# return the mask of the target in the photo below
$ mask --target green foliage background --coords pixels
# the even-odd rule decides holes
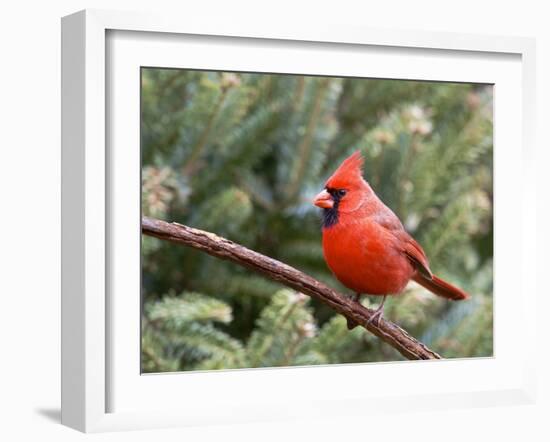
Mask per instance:
[[[446,358],[493,355],[492,253],[492,87],[484,85],[388,80],[210,72],[143,68],[142,73],[142,214],[211,231],[298,268],[347,294],[327,268],[322,257],[320,212],[310,202],[339,163],[354,150],[361,149],[366,157],[365,177],[385,203],[397,213],[410,233],[424,246],[434,272],[472,293],[472,300],[455,304],[436,297],[412,283],[403,296],[389,298],[384,313]],[[402,356],[363,329],[347,330],[344,318],[306,297],[240,267],[193,250],[144,236],[142,240],[143,267],[142,370],[148,372],[402,360]],[[380,299],[364,299],[364,305],[375,306]]]

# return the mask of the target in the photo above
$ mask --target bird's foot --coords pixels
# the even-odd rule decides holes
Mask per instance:
[[[383,317],[383,309],[377,308],[366,322],[365,327],[367,327],[376,320],[376,326],[379,327],[380,325],[381,318]]]
[[[366,323],[364,327],[368,327],[372,322],[376,320],[376,326],[379,327],[383,315],[384,305],[386,298],[386,294],[383,298],[381,303],[373,313]]]

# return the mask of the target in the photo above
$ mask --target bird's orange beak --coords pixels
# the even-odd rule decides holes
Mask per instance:
[[[321,208],[328,209],[333,208],[334,202],[331,195],[325,190],[324,190],[318,194],[315,198],[314,203],[314,205]]]

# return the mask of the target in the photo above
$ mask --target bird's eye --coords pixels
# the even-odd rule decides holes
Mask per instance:
[[[340,197],[340,198],[346,195],[347,191],[348,190],[342,189],[338,189],[337,192],[338,197]]]

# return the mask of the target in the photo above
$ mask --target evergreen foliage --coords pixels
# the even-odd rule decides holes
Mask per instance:
[[[348,294],[330,273],[322,257],[320,212],[310,202],[339,163],[354,150],[361,149],[365,157],[365,177],[384,202],[398,214],[409,232],[425,247],[433,272],[472,293],[472,300],[456,304],[433,296],[412,282],[403,296],[388,298],[385,314],[445,357],[491,356],[493,351],[492,254],[492,88],[484,85],[195,71],[147,68],[142,70],[142,214],[206,229],[287,263]],[[240,267],[193,250],[144,236],[142,240],[143,270],[142,371],[147,372],[401,360],[397,352],[361,328],[348,332],[345,319],[325,306]],[[364,297],[364,305],[376,306],[380,298]]]

